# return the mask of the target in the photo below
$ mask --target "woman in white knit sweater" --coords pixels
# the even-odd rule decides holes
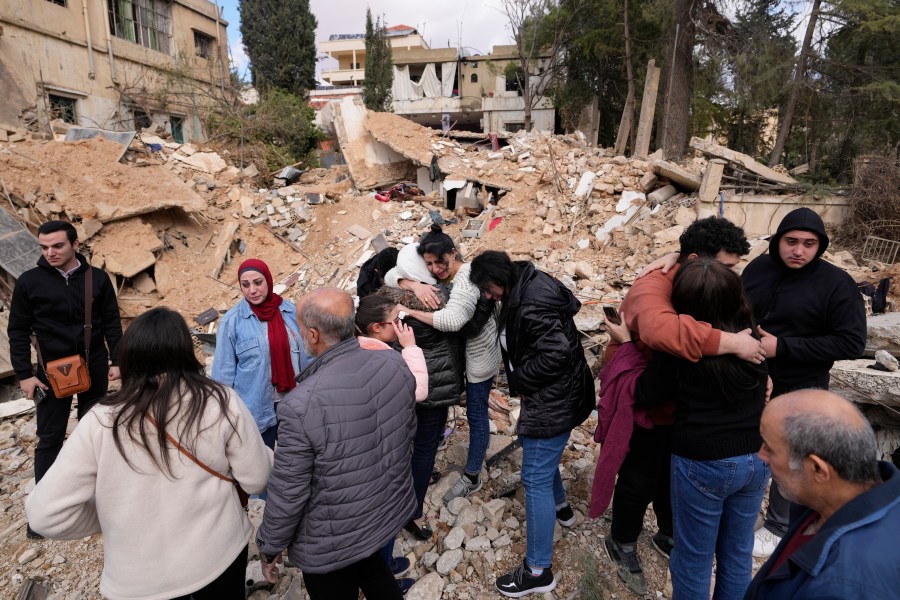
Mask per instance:
[[[452,239],[435,224],[420,240],[416,250],[430,273],[438,282],[451,287],[450,297],[443,309],[432,312],[417,311],[402,307],[411,316],[441,331],[450,332],[461,331],[466,337],[466,404],[470,435],[467,461],[464,472],[457,483],[443,497],[445,504],[456,497],[467,496],[481,489],[483,483],[480,476],[489,440],[488,400],[494,377],[498,371],[501,356],[497,327],[497,313],[493,303],[483,298],[481,292],[469,279],[470,264],[463,261]],[[427,283],[412,279],[413,274],[406,271],[398,257],[398,267],[389,271],[385,278],[386,285],[413,290],[425,306],[437,307],[438,301],[435,289]]]
[[[248,543],[253,529],[236,491],[235,480],[251,495],[264,491],[273,458],[272,451],[266,447],[246,406],[233,391],[205,377],[194,353],[188,327],[181,316],[167,308],[156,308],[137,318],[126,331],[120,346],[121,391],[104,399],[83,418],[63,448],[56,462],[26,500],[26,514],[34,530],[51,539],[76,539],[102,532],[104,545],[104,563],[99,592],[111,600],[216,599],[243,599]],[[219,475],[206,471],[195,459]]]

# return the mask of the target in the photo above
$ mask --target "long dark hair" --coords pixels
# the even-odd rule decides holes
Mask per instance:
[[[124,449],[122,436],[125,431],[133,443],[147,452],[154,463],[166,474],[173,475],[168,454],[167,428],[174,417],[184,414],[184,426],[180,431],[168,433],[190,452],[194,453],[196,439],[201,432],[200,422],[209,401],[217,402],[222,415],[215,422],[224,417],[234,429],[235,425],[227,411],[228,395],[225,387],[205,376],[202,366],[195,356],[190,333],[184,319],[173,310],[158,306],[136,318],[126,330],[120,343],[118,355],[122,381],[121,390],[103,399],[102,404],[118,407],[112,426],[114,440],[118,450],[129,465],[133,467]],[[151,437],[155,438],[155,444],[151,444]]]
[[[741,278],[734,271],[712,258],[695,258],[681,265],[673,280],[672,303],[676,312],[689,315],[699,321],[707,322],[715,328],[726,332],[735,333],[749,327],[758,338],[752,318],[752,307],[744,292]],[[731,394],[727,393],[726,385],[752,389],[760,384],[760,374],[767,371],[766,365],[756,365],[729,355],[704,358],[699,365],[718,385],[726,401],[731,401]]]

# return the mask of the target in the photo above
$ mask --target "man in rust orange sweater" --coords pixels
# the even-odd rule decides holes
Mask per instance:
[[[758,363],[764,359],[762,344],[747,331],[735,334],[714,329],[710,325],[676,313],[671,303],[672,283],[679,264],[698,257],[712,257],[733,268],[750,248],[742,229],[723,218],[709,217],[692,223],[680,237],[680,253],[677,265],[666,273],[656,269],[635,281],[621,307],[623,317],[639,348],[648,356],[654,351],[662,351],[695,362],[704,356],[734,354],[746,360]],[[619,576],[633,593],[646,594],[646,584],[635,545],[643,525],[643,517],[649,504],[653,503],[659,530],[652,540],[655,549],[667,559],[673,546],[672,514],[670,500],[670,439],[673,405],[667,404],[648,413],[655,426],[651,429],[634,427],[627,454],[620,469],[612,503],[613,511],[611,534],[605,541],[605,548],[610,560],[617,564]],[[606,352],[606,360],[610,360],[618,349],[618,343],[610,342]]]

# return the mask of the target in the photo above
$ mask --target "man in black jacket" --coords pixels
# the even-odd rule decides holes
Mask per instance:
[[[31,362],[30,335],[36,336],[44,363],[76,354],[87,357],[92,386],[88,391],[78,394],[78,416],[79,420],[107,391],[108,381],[120,378],[116,362],[116,349],[122,336],[121,321],[114,288],[105,272],[90,266],[86,258],[77,252],[78,244],[75,228],[69,223],[61,221],[49,221],[38,228],[38,240],[42,255],[36,267],[22,274],[16,283],[13,294],[8,327],[11,363],[26,397],[37,401],[36,409],[38,444],[35,450],[34,467],[36,482],[40,480],[56,459],[64,441],[72,397],[55,398],[41,365],[36,373]],[[86,272],[92,268],[92,294],[91,337],[89,353],[84,346]],[[28,537],[37,537],[29,528]]]
[[[556,583],[551,566],[555,520],[566,527],[575,524],[575,515],[567,501],[558,468],[571,431],[588,417],[595,404],[595,387],[573,318],[582,305],[561,282],[535,268],[531,262],[522,261],[512,262],[504,252],[486,251],[472,261],[470,279],[489,299],[503,302],[499,323],[501,348],[511,392],[521,396],[521,413],[517,425],[518,438],[523,448],[521,476],[525,488],[527,548],[525,561],[510,573],[496,579],[496,588],[501,594],[512,597],[554,590]]]
[[[830,242],[821,217],[810,208],[802,207],[787,214],[770,240],[769,253],[753,260],[742,273],[745,290],[753,305],[755,320],[759,326],[773,388],[772,397],[807,388],[828,389],[830,370],[835,360],[857,358],[863,353],[866,339],[866,318],[863,300],[853,279],[845,271],[820,259]],[[769,557],[783,536],[789,521],[790,502],[781,496],[774,481],[770,489],[769,504],[764,527],[757,532],[753,554],[759,557]]]

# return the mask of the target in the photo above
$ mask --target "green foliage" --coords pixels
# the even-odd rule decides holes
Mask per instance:
[[[315,85],[316,49],[315,41],[316,19],[309,10],[309,0],[241,0],[239,5],[241,20],[240,29],[247,54],[250,60],[250,71],[254,85],[263,93],[273,88],[279,88],[301,96]]]
[[[316,142],[323,138],[323,134],[314,124],[314,111],[302,97],[280,89],[272,89],[255,105],[241,105],[231,112],[218,112],[210,117],[209,128],[216,138],[232,145],[256,146],[258,151],[253,154],[261,154],[270,170],[302,161],[308,166],[318,165],[315,150]]]
[[[363,85],[363,102],[368,109],[381,112],[389,112],[391,108],[391,102],[393,78],[393,68],[391,47],[384,26],[379,16],[373,24],[371,10],[367,8],[365,41],[366,51],[365,77]]]
[[[613,589],[609,582],[600,572],[597,566],[597,561],[590,553],[584,552],[579,555],[578,560],[580,576],[578,583],[578,588],[579,592],[578,597],[581,600],[609,600],[613,597],[612,590]]]

